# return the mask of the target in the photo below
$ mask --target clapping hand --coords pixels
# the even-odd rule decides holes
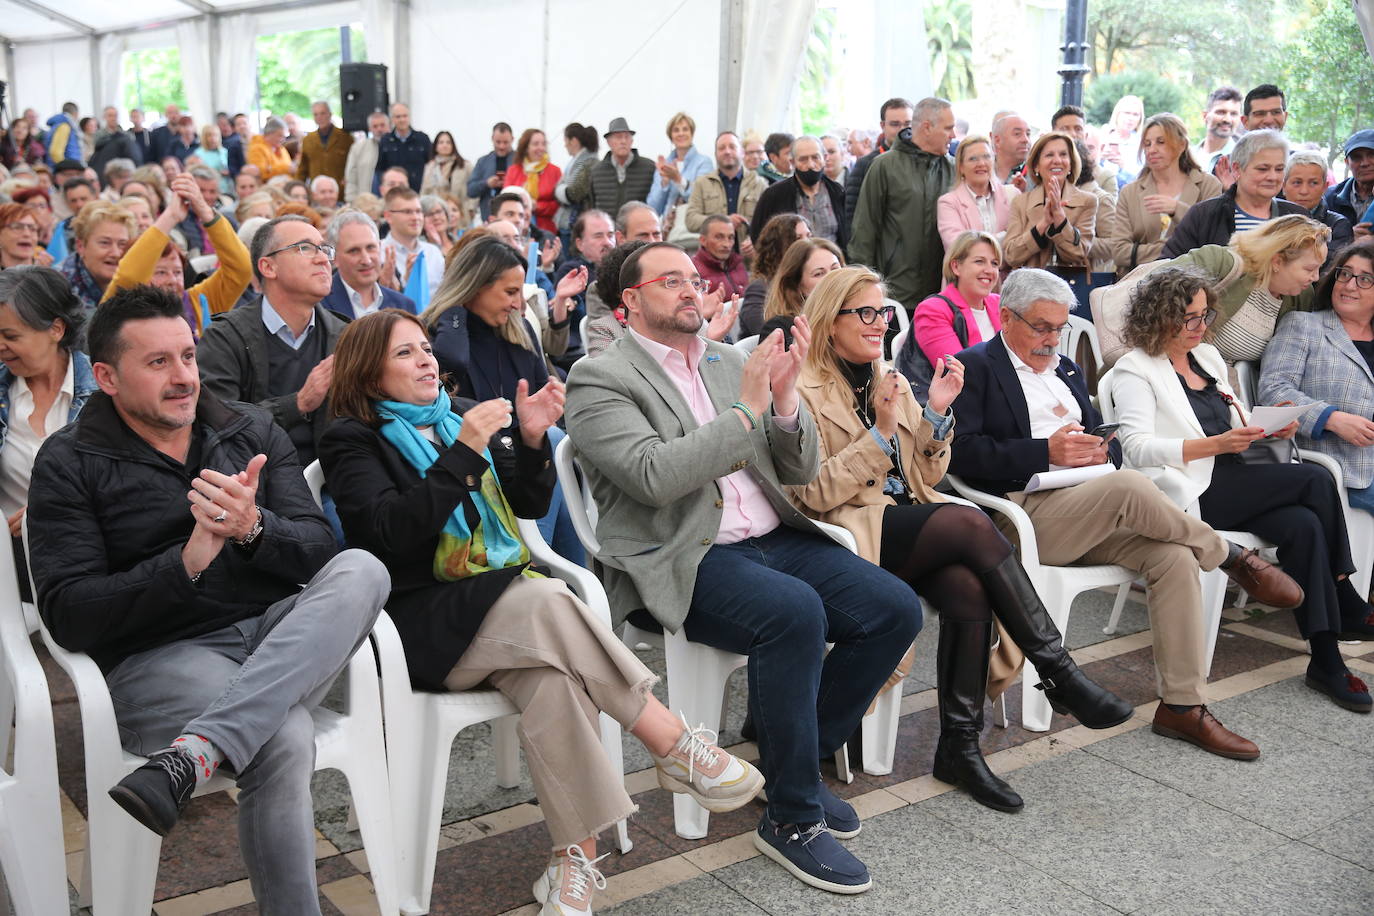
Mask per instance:
[[[396,262],[396,248],[387,244],[384,248],[384,253],[379,270],[378,281],[379,285],[400,292]]]
[[[258,514],[256,499],[260,473],[267,461],[267,455],[259,453],[252,458],[244,471],[229,475],[208,468],[192,481],[192,488],[188,493],[192,513],[199,525],[204,525],[218,537],[242,539],[250,533],[257,522]]]
[[[539,448],[542,444],[546,431],[555,424],[563,415],[566,396],[565,384],[552,375],[537,393],[529,395],[529,382],[523,378],[518,383],[515,404],[515,410],[520,423],[520,430],[523,442],[531,448]]]
[[[783,347],[781,329],[770,334],[769,341],[776,340],[769,361],[770,387],[775,413],[781,416],[790,416],[796,412],[797,404],[796,382],[805,363],[811,341],[809,324],[804,316],[798,314],[793,323],[792,345],[787,348]]]
[[[734,326],[741,299],[736,295],[723,305],[719,306],[713,317],[710,317],[705,330],[705,336],[714,341],[721,342]],[[703,298],[706,299],[714,295],[719,303],[720,288]]]
[[[457,440],[479,456],[488,446],[489,440],[501,429],[509,426],[512,410],[512,403],[504,398],[496,398],[478,403],[467,410],[462,416],[462,426]]]
[[[561,240],[557,236],[553,236],[541,245],[541,268],[546,273],[550,272],[556,263],[562,250]]]
[[[929,387],[927,406],[937,414],[944,415],[950,406],[962,390],[964,383],[964,366],[951,354],[937,360],[934,370],[934,377]]]

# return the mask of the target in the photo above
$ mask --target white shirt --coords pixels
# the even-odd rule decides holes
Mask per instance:
[[[992,324],[986,308],[972,308],[971,306],[970,311],[973,315],[974,321],[980,333],[980,340],[985,341],[990,340],[998,333]]]
[[[993,194],[990,189],[988,194],[981,196],[974,194],[970,189],[980,216],[984,231],[997,236],[998,232],[995,203]],[[984,336],[983,340],[990,339]]]
[[[1031,437],[1047,439],[1069,422],[1082,423],[1082,410],[1068,385],[1057,376],[1058,355],[1044,372],[1037,372],[1018,357],[1008,344],[1006,348],[1026,400],[1031,429]],[[1049,469],[1056,469],[1062,466],[1051,464]]]
[[[295,336],[286,321],[272,306],[264,294],[262,298],[262,319],[268,333],[276,336],[295,350],[299,350],[309,336],[315,325],[315,313],[312,308],[309,322],[299,337]]]
[[[33,394],[24,378],[16,376],[12,380],[9,393],[10,403],[6,436],[0,452],[0,509],[7,518],[27,504],[30,479],[35,456],[46,437],[67,425],[67,419],[74,396],[74,380],[73,361],[69,356],[66,374],[60,390],[44,419],[44,436],[39,436],[28,422],[35,409]]]
[[[372,288],[372,301],[370,305],[365,305],[362,300],[362,296],[360,292],[354,289],[345,282],[343,284],[352,307],[355,319],[380,309],[383,303],[383,295],[379,284],[374,281]]]

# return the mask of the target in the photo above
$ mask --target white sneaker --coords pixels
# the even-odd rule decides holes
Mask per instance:
[[[533,895],[542,905],[541,916],[591,916],[593,891],[606,889],[606,879],[595,866],[610,853],[605,854],[589,861],[580,846],[571,845],[566,849],[567,855],[556,855],[533,885]]]
[[[688,794],[710,812],[729,812],[749,803],[763,786],[765,778],[755,766],[728,753],[716,746],[717,733],[699,726],[694,729],[687,726],[684,718],[684,733],[669,754],[663,757],[654,756],[659,786],[671,792]]]

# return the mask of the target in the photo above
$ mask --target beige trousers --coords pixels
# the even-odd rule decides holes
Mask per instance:
[[[539,801],[556,851],[595,835],[638,810],[624,788],[624,773],[616,772],[602,750],[598,713],[602,710],[630,731],[646,706],[650,688],[658,679],[559,579],[517,579],[512,583],[488,612],[473,641],[444,681],[446,689],[459,691],[487,683],[509,698],[521,711],[518,733]]]
[[[1117,564],[1145,575],[1147,586],[1147,602],[1154,643],[1154,657],[1163,685],[1163,700],[1169,704],[1192,705],[1206,703],[1205,632],[1198,571],[1216,569],[1226,558],[1229,546],[1209,525],[1177,508],[1146,476],[1132,470],[1122,470],[1077,486],[1031,494],[1007,494],[1027,511],[1035,528],[1041,562],[1051,566]]]

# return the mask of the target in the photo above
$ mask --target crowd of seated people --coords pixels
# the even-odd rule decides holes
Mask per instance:
[[[545,913],[590,913],[601,878],[596,835],[635,810],[599,745],[603,710],[650,749],[661,786],[723,812],[767,794],[753,843],[803,884],[846,895],[867,890],[874,878],[844,841],[861,831],[859,814],[828,788],[817,764],[851,739],[875,696],[904,671],[926,612],[938,613],[936,776],[997,811],[1020,811],[1023,798],[982,759],[983,705],[1018,677],[1088,728],[1111,728],[1133,708],[1078,669],[1018,557],[1005,519],[948,501],[947,474],[1025,509],[1045,564],[1120,564],[1143,576],[1161,695],[1152,730],[1226,758],[1254,760],[1262,750],[1209,711],[1200,570],[1220,569],[1258,602],[1292,611],[1312,654],[1304,683],[1347,711],[1370,712],[1369,689],[1343,662],[1337,640],[1374,638],[1374,611],[1350,575],[1371,558],[1353,554],[1344,513],[1374,508],[1374,129],[1357,129],[1342,146],[1344,178],[1288,136],[1284,92],[1265,85],[1209,95],[1202,143],[1192,146],[1184,119],[1124,96],[1100,129],[1071,104],[1046,121],[1004,110],[971,132],[943,98],[883,101],[878,130],[697,136],[697,121],[680,111],[642,152],[630,123],[492,129],[490,152],[463,155],[451,131],[421,132],[404,102],[370,114],[366,133],[348,134],[321,101],[305,134],[294,118],[165,110],[160,124],[110,107],[85,127],[74,103],[43,123],[31,108],[0,134],[0,501],[45,623],[59,644],[89,654],[106,674],[126,748],[149,762],[107,791],[149,830],[167,834],[194,791],[223,767],[238,780],[243,853],[256,896],[285,913],[316,913],[309,712],[383,611],[396,622],[415,685],[435,692],[492,685],[522,710],[520,735],[554,849],[533,890]],[[748,657],[749,725],[760,754],[756,768],[652,698],[653,675],[581,601],[534,563],[514,520],[531,517],[556,553],[599,571],[615,617]],[[1130,294],[1110,357],[1119,430],[1104,429],[1083,370],[1058,349],[1085,288],[1114,282]],[[552,468],[553,450],[571,437],[599,512],[597,556],[584,555]],[[1270,436],[1250,423],[1234,365],[1257,363],[1258,403],[1308,406],[1296,422]],[[1290,442],[1337,458],[1349,508],[1325,471],[1280,459]],[[1031,477],[1063,468],[1100,468],[1087,483],[1026,494]],[[1277,545],[1277,566],[1217,533],[1246,530]],[[317,508],[300,472],[318,458],[327,483]],[[857,554],[833,542],[816,521],[849,529]],[[903,347],[889,351],[899,308],[912,317]]]

